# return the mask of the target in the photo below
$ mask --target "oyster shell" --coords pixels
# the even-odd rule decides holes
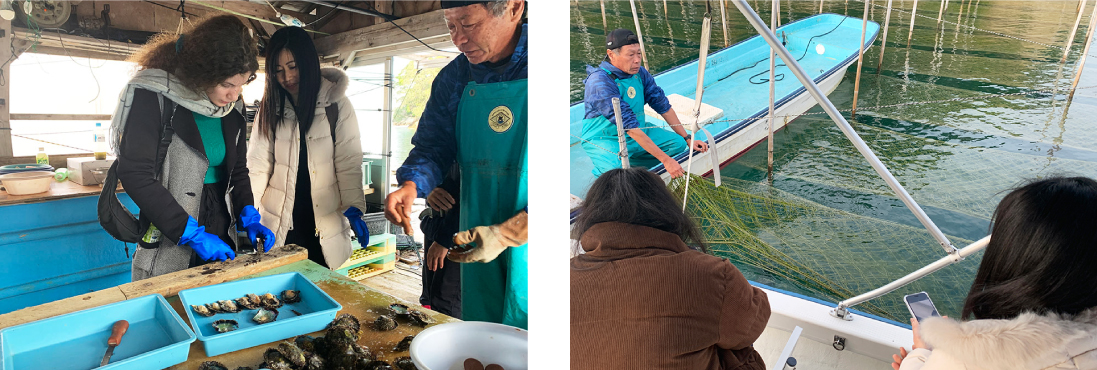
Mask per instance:
[[[278,310],[274,309],[260,308],[256,314],[252,318],[253,321],[259,324],[263,324],[275,321],[278,315]]]
[[[206,361],[201,364],[198,368],[200,370],[229,370],[226,366],[216,361]]]
[[[306,364],[306,357],[303,350],[292,343],[283,341],[277,346],[277,351],[297,368],[304,367]]]
[[[398,325],[396,321],[392,317],[385,315],[381,315],[374,321],[374,328],[379,331],[387,331],[395,329]]]
[[[280,301],[270,293],[265,293],[261,298],[262,306],[269,309],[274,309],[278,308],[282,306],[282,302]]]
[[[337,369],[339,368],[350,369],[355,368],[360,358],[357,354],[354,348],[354,345],[350,343],[330,343],[332,344],[325,357],[325,361],[329,367]]]
[[[408,310],[409,312],[408,306],[398,303],[394,303],[389,305],[389,309],[393,312],[394,315],[400,317],[408,315]]]
[[[312,353],[308,353],[310,354],[306,354],[306,365],[303,370],[321,370],[325,369],[324,361],[321,357]]]
[[[240,311],[240,310],[233,300],[221,300],[217,302],[219,304],[220,308],[223,312],[230,313],[235,313]]]
[[[368,365],[367,370],[394,370],[394,368],[388,363],[384,361],[373,361]]]
[[[235,369],[236,370],[254,370],[253,368],[244,366],[242,366]]]
[[[411,343],[415,336],[413,335],[409,335],[405,337],[395,346],[394,351],[399,352],[408,351]]]
[[[259,307],[259,302],[254,302],[247,296],[244,297],[238,298],[235,301],[236,304],[244,309],[255,309]]]
[[[418,370],[414,363],[410,357],[405,356],[396,359],[393,364],[397,369],[404,370]]]
[[[361,326],[358,318],[348,313],[344,313],[337,316],[328,326],[329,329],[339,327],[348,328],[354,332],[358,332],[360,330]]]
[[[277,349],[269,348],[264,353],[265,367],[272,370],[293,370],[294,368],[293,364],[280,353]]]
[[[223,333],[232,331],[238,329],[238,322],[234,320],[228,319],[224,319],[218,320],[211,325],[216,329],[218,333]]]
[[[282,301],[285,303],[293,303],[300,302],[301,298],[298,290],[284,290],[281,294]]]
[[[347,328],[339,327],[338,327],[327,330],[325,337],[325,342],[333,345],[348,344],[356,343],[359,338],[358,333]]]
[[[192,310],[197,314],[205,317],[209,317],[213,316],[216,312],[212,312],[206,305],[191,305]]]
[[[412,309],[413,310],[409,310],[409,316],[414,324],[424,327],[428,325],[436,322],[437,321],[421,311],[416,310]]]
[[[218,303],[218,302],[211,302],[206,305],[210,312],[217,313],[225,312]]]
[[[315,338],[308,335],[300,335],[296,337],[295,336],[294,341],[295,345],[303,350],[303,351],[308,352],[316,353],[317,352],[315,344]]]

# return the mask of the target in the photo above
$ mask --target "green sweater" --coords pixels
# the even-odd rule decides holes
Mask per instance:
[[[201,138],[209,164],[204,181],[205,184],[217,183],[223,179],[223,163],[225,158],[226,150],[222,128],[221,118],[208,117],[197,113],[193,113]]]

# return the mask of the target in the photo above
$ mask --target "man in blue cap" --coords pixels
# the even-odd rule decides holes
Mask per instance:
[[[691,148],[703,152],[707,151],[707,144],[699,140],[693,140],[684,129],[664,93],[647,70],[641,66],[642,55],[637,37],[631,30],[617,29],[608,34],[606,40],[607,56],[598,67],[587,67],[588,77],[585,81],[585,113],[582,132],[583,146],[595,167],[593,172],[597,176],[611,169],[621,168],[622,162],[616,152],[619,147],[616,119],[611,98],[620,98],[622,126],[627,136],[626,142],[631,166],[650,168],[661,163],[672,177],[681,176],[685,171],[673,157]],[[669,125],[673,132],[645,123],[644,103],[650,105]]]
[[[453,163],[458,163],[461,172],[459,201],[461,231],[453,237],[454,244],[461,246],[448,252],[448,259],[466,264],[461,269],[462,320],[487,321],[527,328],[527,158],[527,26],[523,21],[526,2],[519,0],[493,0],[489,1],[441,1],[453,43],[462,53],[440,71],[433,83],[431,93],[412,143],[414,147],[396,175],[400,187],[386,198],[386,216],[391,222],[403,225],[410,231],[411,209],[415,198],[425,198],[443,179]]]

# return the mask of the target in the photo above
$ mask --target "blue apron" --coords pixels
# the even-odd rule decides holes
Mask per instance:
[[[622,167],[621,161],[617,154],[620,148],[616,123],[601,115],[583,120],[583,129],[581,137],[585,140],[582,145],[594,165],[593,175],[598,176],[609,170]],[[641,129],[663,152],[672,157],[686,151],[687,147],[684,139],[672,131],[658,127],[647,127],[644,109],[645,102],[643,85],[638,75],[635,74],[626,79],[616,79],[622,101],[628,104],[635,116]],[[648,152],[629,136],[626,135],[626,145],[631,166],[650,168],[662,163]],[[602,68],[610,77],[615,78],[611,72]]]
[[[463,91],[458,108],[456,131],[458,142],[457,160],[461,172],[460,205],[460,230],[466,230],[475,227],[502,223],[525,208],[527,204],[527,80],[521,80],[482,84],[470,82]],[[490,263],[468,263],[461,266],[462,319],[468,321],[489,321],[524,328],[528,328],[528,270],[527,245],[507,249]]]

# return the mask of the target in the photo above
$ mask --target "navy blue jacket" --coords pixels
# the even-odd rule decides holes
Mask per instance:
[[[396,173],[398,183],[402,184],[406,181],[413,181],[417,188],[417,197],[424,198],[437,186],[441,183],[456,157],[458,144],[455,133],[457,112],[462,93],[469,80],[475,81],[480,84],[527,79],[527,25],[523,24],[520,38],[517,46],[511,57],[511,64],[500,74],[481,64],[470,64],[466,56],[462,54],[443,68],[433,82],[431,93],[419,122],[418,129],[412,139],[413,148],[404,162]]]
[[[632,76],[614,66],[607,61],[603,61],[598,67],[587,66],[588,78],[584,80],[585,88],[584,102],[585,112],[584,119],[594,118],[600,116],[605,116],[611,122],[616,122],[611,97],[622,97],[614,79],[626,79]],[[643,85],[645,103],[653,108],[657,113],[662,114],[667,112],[671,106],[662,89],[658,87],[652,76],[644,67],[640,67],[638,74]],[[627,103],[622,98],[621,103],[623,129],[637,128],[639,124],[636,116]],[[606,73],[603,68],[611,72],[613,77]]]

